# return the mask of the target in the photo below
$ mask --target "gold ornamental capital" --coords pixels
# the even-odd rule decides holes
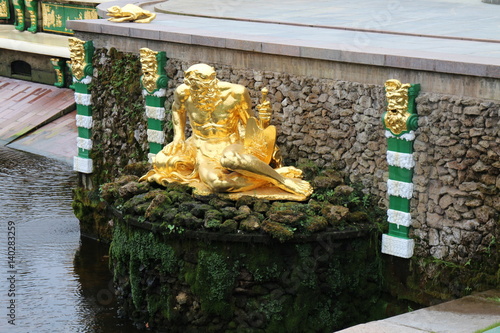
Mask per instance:
[[[407,121],[411,114],[408,110],[408,90],[412,85],[408,83],[403,84],[399,81],[395,79],[386,80],[385,86],[387,105],[387,111],[384,117],[384,123],[387,129],[389,129],[393,134],[397,135],[408,130]]]

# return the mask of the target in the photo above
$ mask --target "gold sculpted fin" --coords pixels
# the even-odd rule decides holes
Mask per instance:
[[[271,160],[274,151],[276,135],[276,130],[275,126],[269,126],[264,129],[260,128],[255,117],[250,117],[247,123],[245,134],[244,143],[245,148],[248,153],[254,155],[267,164],[269,164]]]

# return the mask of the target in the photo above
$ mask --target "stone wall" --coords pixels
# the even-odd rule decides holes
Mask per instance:
[[[403,281],[416,291],[424,289],[437,298],[445,299],[495,285],[499,258],[497,241],[500,237],[499,215],[500,167],[499,102],[426,93],[421,93],[417,100],[417,112],[420,116],[415,143],[415,155],[416,163],[414,179],[415,189],[412,204],[413,225],[410,234],[416,241],[416,247],[411,274],[413,279]],[[267,87],[274,112],[272,123],[278,127],[278,143],[288,165],[309,161],[321,167],[332,167],[344,171],[353,182],[362,182],[365,192],[378,198],[378,205],[387,209],[387,183],[386,142],[381,118],[385,104],[383,81],[376,85],[299,76],[281,73],[248,69],[233,69],[226,65],[211,64],[217,69],[219,79],[244,85],[249,89],[254,106],[258,103],[261,88]],[[145,117],[140,115],[140,88],[135,84],[133,89],[128,85],[118,86],[105,92],[104,87],[113,83],[113,76],[108,71],[126,71],[126,62],[116,65],[125,54],[100,50],[94,60],[96,91],[100,91],[96,106],[96,122],[102,121],[95,130],[94,139],[107,162],[108,171],[102,170],[97,186],[119,174],[126,163],[141,160],[145,155]],[[182,83],[184,70],[193,64],[176,59],[168,59],[166,70],[170,80],[167,92],[167,110],[171,105],[174,88]],[[133,104],[133,117],[127,119],[125,105],[117,108],[117,102],[124,94],[137,96]],[[436,281],[436,271],[449,269],[440,281]],[[131,77],[139,78],[140,73],[129,70]],[[443,291],[450,283],[455,286],[451,291]],[[167,137],[171,137],[171,129],[166,128]],[[430,287],[429,280],[436,284]],[[101,174],[110,171],[106,177]]]
[[[9,77],[52,85],[56,82],[56,73],[50,61],[52,57],[47,55],[33,54],[10,50],[2,49],[1,52],[2,56],[0,59],[0,76]],[[14,61],[23,61],[27,63],[31,66],[31,76],[13,75],[11,66]]]
[[[413,228],[412,234],[417,240],[417,256],[423,258],[432,257],[462,265],[492,253],[500,236],[499,222],[500,202],[500,102],[479,100],[454,96],[421,93],[417,100],[417,112],[420,117],[414,146],[416,163],[414,179],[415,191],[412,203]],[[386,143],[381,117],[385,109],[385,96],[382,83],[378,86],[358,83],[292,76],[283,73],[263,72],[248,70],[235,70],[222,66],[215,66],[220,79],[241,84],[249,88],[255,106],[261,87],[267,87],[274,112],[272,123],[278,127],[278,143],[286,160],[293,164],[309,160],[321,167],[339,168],[349,174],[352,182],[362,182],[366,191],[380,198],[379,205],[387,208],[386,185],[387,178]],[[172,86],[181,84],[182,72],[173,68],[186,70],[189,65],[172,60],[169,63],[169,73],[173,74]]]

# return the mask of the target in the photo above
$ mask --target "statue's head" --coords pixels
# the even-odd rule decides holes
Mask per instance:
[[[215,89],[218,81],[216,77],[216,73],[214,68],[208,65],[204,64],[197,64],[188,68],[188,69],[184,74],[184,83],[189,86],[192,91],[197,92],[203,93]]]

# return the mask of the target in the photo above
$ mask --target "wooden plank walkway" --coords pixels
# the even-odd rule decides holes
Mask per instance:
[[[4,145],[10,143],[29,132],[41,127],[57,119],[63,115],[75,110],[74,94],[71,89],[63,88],[25,81],[8,78],[0,77],[0,142]]]

